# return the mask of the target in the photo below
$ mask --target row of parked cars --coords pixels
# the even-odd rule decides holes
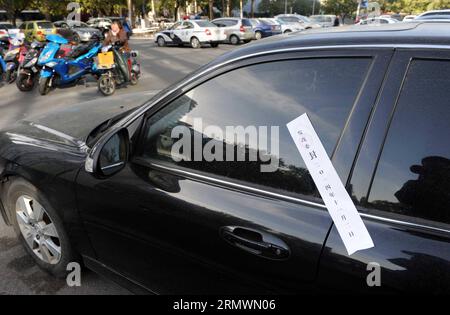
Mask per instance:
[[[86,23],[78,21],[58,21],[54,22],[46,21],[28,21],[24,22],[18,27],[13,26],[11,23],[4,22],[0,22],[0,39],[6,37],[14,37],[18,32],[25,34],[25,37],[28,42],[39,41],[45,41],[47,35],[54,34],[59,34],[71,41],[77,43],[89,41],[95,35],[100,36],[102,32],[104,32],[109,29],[114,20],[120,20],[124,26],[130,37],[131,35],[131,29],[123,18],[115,17],[108,18],[92,18]]]
[[[168,45],[175,45],[179,46],[189,44],[193,48],[199,48],[204,44],[209,44],[213,47],[217,47],[221,43],[229,43],[235,45],[261,39],[265,37],[314,28],[319,28],[323,26],[312,21],[307,17],[295,14],[284,14],[269,18],[237,18],[231,17],[219,18],[211,21],[203,20],[191,20],[179,21],[169,28],[165,30],[158,32],[155,37],[156,44],[161,47]]]

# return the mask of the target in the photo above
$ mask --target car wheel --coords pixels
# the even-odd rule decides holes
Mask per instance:
[[[262,37],[262,33],[260,31],[256,31],[255,34],[255,38],[256,40],[260,40]]]
[[[72,41],[76,43],[77,44],[79,44],[81,41],[81,39],[79,35],[75,33],[72,38]]]
[[[161,36],[160,35],[157,39],[157,44],[159,47],[163,47],[166,46],[166,42],[164,38]]]
[[[289,30],[285,30],[284,33],[285,34],[292,32],[292,31],[288,29]]]
[[[21,179],[14,179],[9,186],[7,194],[7,208],[11,216],[14,229],[26,250],[41,268],[58,277],[65,277],[67,273],[66,269],[68,264],[72,262],[80,262],[79,256],[73,249],[70,242],[61,219],[57,213],[38,189],[26,181]]]
[[[197,49],[201,47],[201,44],[199,40],[197,39],[199,38],[193,37],[192,37],[190,41],[191,47],[195,49]]]
[[[240,41],[239,37],[235,35],[231,35],[229,40],[232,45],[237,45],[241,42]]]

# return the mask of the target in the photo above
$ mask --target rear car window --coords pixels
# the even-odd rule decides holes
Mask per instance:
[[[413,60],[410,66],[401,92],[398,100],[368,197],[368,206],[374,209],[422,219],[450,224],[450,146],[448,138],[450,134],[450,108],[449,104],[450,94],[450,60]]]
[[[51,29],[53,28],[53,24],[49,22],[38,22],[36,23],[39,30],[40,29]]]
[[[208,21],[195,21],[196,24],[200,27],[216,27],[218,26],[213,23]]]

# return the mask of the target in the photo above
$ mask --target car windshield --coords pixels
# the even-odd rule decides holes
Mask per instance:
[[[73,28],[85,28],[89,27],[89,25],[85,23],[81,22],[72,22],[67,24],[69,25],[69,26]]]
[[[37,22],[37,25],[38,29],[51,29],[53,28],[53,24],[49,22]]]
[[[206,20],[201,21],[202,20],[198,21],[195,21],[196,24],[200,27],[217,27],[216,25],[209,21],[204,21]]]

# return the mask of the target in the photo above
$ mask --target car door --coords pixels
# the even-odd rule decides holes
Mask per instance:
[[[183,27],[181,33],[181,38],[183,42],[190,42],[191,38],[194,34],[194,28],[195,28],[193,23],[186,21],[184,22],[183,23]],[[202,39],[200,38],[199,38],[200,40]]]
[[[156,103],[129,127],[133,148],[130,161],[120,173],[108,178],[98,179],[82,170],[77,179],[79,210],[97,256],[84,258],[95,261],[155,292],[162,293],[219,293],[224,294],[285,292],[296,293],[313,288],[320,255],[332,220],[323,206],[314,184],[288,132],[286,123],[307,112],[331,157],[340,164],[337,171],[345,182],[365,126],[360,120],[368,119],[392,51],[372,51],[334,51],[290,52],[242,60],[231,67],[221,67],[179,88]],[[195,141],[193,146],[177,152],[174,148],[180,139]],[[216,159],[204,151],[213,144],[216,149],[210,151]],[[334,154],[338,147],[342,149],[339,155]]]
[[[183,30],[183,23],[181,22],[177,22],[179,23],[174,24],[171,29],[169,35],[172,40],[174,44],[178,44],[178,45],[183,43],[183,38],[182,34]]]
[[[333,289],[384,292],[411,291],[433,293],[450,293],[450,144],[448,138],[450,131],[450,109],[448,101],[450,97],[450,53],[446,51],[417,51],[399,50],[396,54],[370,124],[350,181],[348,188],[374,241],[376,247],[348,256],[334,227],[331,232],[321,261],[320,282],[325,287]]]

